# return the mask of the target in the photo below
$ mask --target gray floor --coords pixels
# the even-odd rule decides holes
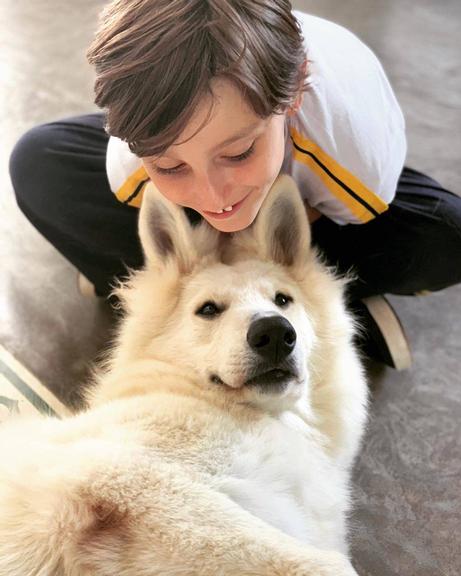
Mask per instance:
[[[0,342],[64,400],[77,404],[79,386],[85,377],[87,366],[107,341],[110,316],[103,304],[82,298],[76,288],[76,271],[40,237],[16,208],[7,171],[8,155],[17,138],[29,127],[51,119],[94,110],[92,102],[92,74],[85,62],[84,52],[94,28],[101,0],[0,0],[0,133],[0,196],[2,216],[0,234],[1,275],[0,280]],[[370,374],[373,399],[371,419],[362,455],[356,467],[356,504],[352,536],[354,562],[363,576],[437,575],[454,576],[461,573],[461,375],[461,286],[421,298],[392,298],[411,339],[415,366],[405,374],[374,367]],[[297,0],[295,6],[346,25],[368,43],[380,57],[390,77],[406,115],[410,148],[408,164],[427,172],[457,193],[461,193],[461,85],[460,44],[461,4],[458,0]]]

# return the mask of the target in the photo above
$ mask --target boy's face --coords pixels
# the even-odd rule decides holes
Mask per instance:
[[[285,114],[273,115],[265,119],[258,117],[242,97],[238,89],[226,80],[216,80],[212,86],[214,97],[214,104],[209,121],[199,130],[210,111],[211,98],[206,96],[177,141],[160,156],[143,158],[143,163],[153,183],[165,197],[177,204],[192,208],[198,212],[215,228],[224,232],[234,232],[248,227],[256,216],[268,192],[278,175],[283,162],[285,146]],[[231,206],[231,211],[218,212]]]

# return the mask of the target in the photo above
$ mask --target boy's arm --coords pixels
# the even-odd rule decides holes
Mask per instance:
[[[307,200],[304,200],[304,204],[306,211],[307,216],[309,221],[311,224],[323,215],[317,210],[318,209],[313,208],[308,204]]]

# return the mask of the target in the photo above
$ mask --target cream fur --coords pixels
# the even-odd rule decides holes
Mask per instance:
[[[151,191],[146,194],[140,216],[140,234],[147,261],[146,268],[117,290],[127,311],[114,347],[88,398],[88,410],[62,421],[43,418],[0,425],[0,575],[13,576],[139,576],[169,575],[350,576],[356,574],[347,557],[346,516],[349,509],[349,476],[366,421],[366,382],[352,342],[353,324],[343,305],[342,282],[334,278],[309,249],[309,231],[299,194],[289,177],[281,177],[275,184],[252,228],[237,234],[223,236],[205,225],[192,230],[182,211]],[[255,362],[245,337],[252,318],[272,314],[283,315],[294,328],[298,337],[292,355],[297,373],[281,392],[267,393],[243,383]],[[207,301],[217,302],[223,311],[213,319],[197,316],[196,310]],[[276,291],[290,294],[294,301],[282,309],[273,301]],[[210,381],[211,374],[219,374],[221,383]]]

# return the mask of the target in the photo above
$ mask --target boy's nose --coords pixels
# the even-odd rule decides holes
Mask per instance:
[[[229,202],[225,189],[225,182],[223,176],[220,177],[216,175],[213,177],[207,176],[197,181],[196,186],[196,197],[198,198],[205,211],[217,212],[228,206],[226,202]]]

